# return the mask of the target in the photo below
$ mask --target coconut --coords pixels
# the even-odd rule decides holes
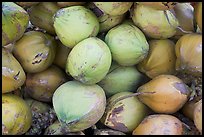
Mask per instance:
[[[65,83],[58,88],[55,92],[53,96],[53,106],[58,118],[58,119],[62,125],[62,130],[65,132],[76,132],[81,131],[90,127],[97,123],[100,119],[105,111],[106,101],[105,93],[101,87],[95,84],[91,85],[86,85],[81,83],[77,81],[71,81]]]

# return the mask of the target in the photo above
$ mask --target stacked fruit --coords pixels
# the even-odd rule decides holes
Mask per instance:
[[[140,135],[151,135],[156,134],[165,135],[202,134],[202,2],[194,3],[162,2],[42,2],[2,2],[2,9],[2,130],[2,134],[11,135],[91,135],[123,135],[127,134]]]

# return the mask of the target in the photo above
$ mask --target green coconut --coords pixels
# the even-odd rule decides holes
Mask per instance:
[[[86,7],[90,9],[90,10],[94,12],[94,13],[98,18],[100,26],[99,33],[105,32],[117,25],[121,23],[124,19],[126,14],[118,15],[115,16],[104,13],[97,7],[96,7],[94,3],[88,3]]]
[[[115,63],[112,63],[111,67],[108,73],[103,80],[102,80],[97,84],[103,88],[105,92],[107,97],[109,97],[117,93],[124,91],[128,91],[132,92],[136,91],[137,87],[139,87],[142,82],[145,78],[144,75],[137,70],[136,67],[132,66],[128,67],[121,66]]]
[[[43,71],[47,69],[53,62],[55,57],[56,51],[56,47],[57,43],[56,43],[55,39],[48,34],[43,33],[39,31],[28,31],[30,32],[26,32],[21,39],[16,42],[13,49],[13,53],[16,58],[20,63],[25,71],[26,72],[31,73],[35,73]]]
[[[68,56],[67,61],[66,68],[66,72],[70,74],[73,78],[85,84],[94,84],[98,82],[103,79],[108,72],[111,65],[111,53],[107,45],[103,41],[96,37],[92,37],[84,40],[77,44],[71,51]]]
[[[178,20],[180,26],[184,31],[191,32],[195,32],[195,27],[194,29],[195,25],[194,10],[193,6],[189,3],[177,3],[174,8],[175,15]],[[174,36],[177,40],[178,39],[182,36],[186,34],[186,32],[182,32],[181,30],[177,29],[176,35]]]
[[[51,65],[50,67],[45,70],[41,72],[35,73],[27,73],[27,76],[25,84],[24,90],[28,95],[36,100],[44,102],[50,102],[52,101],[52,97],[56,89],[61,85],[67,81],[66,74],[65,72],[56,66],[55,65]]]
[[[99,22],[95,14],[90,10],[82,6],[70,6],[72,7],[63,8],[57,11],[57,12],[54,16],[54,25],[55,31],[60,40],[64,45],[69,47],[72,48],[78,43],[83,40],[89,37],[95,36],[98,34],[99,30]]]
[[[162,39],[169,38],[175,35],[177,31],[177,27],[179,26],[178,20],[177,19],[172,12],[168,10],[164,11],[154,9],[150,7],[142,5],[139,5],[135,4],[134,7],[132,19],[136,26],[138,26],[145,34],[147,36],[151,38],[158,39]]]
[[[91,85],[86,85],[81,83],[77,81],[69,81],[60,86],[55,92],[53,96],[53,106],[59,121],[62,125],[62,130],[64,130],[68,132],[74,132],[81,131],[90,127],[97,123],[100,119],[105,111],[106,101],[105,93],[101,87],[95,84]]]
[[[27,131],[28,131],[31,126],[32,122],[32,115],[30,107],[29,107],[23,99],[16,95],[11,94],[7,93],[9,94],[3,94],[2,97],[2,135],[22,135]]]
[[[2,94],[5,93],[11,92],[18,89],[19,88],[25,83],[26,77],[25,73],[21,65],[17,60],[10,52],[3,48],[2,49]]]
[[[60,9],[56,3],[52,2],[40,2],[40,3],[28,9],[28,13],[30,17],[30,20],[33,25],[45,30],[49,33],[51,34],[55,34],[55,30],[53,24],[53,15]]]
[[[101,117],[101,122],[110,128],[113,129],[123,132],[128,133],[128,132],[132,132],[149,113],[149,110],[147,106],[146,106],[138,100],[138,98],[133,96],[133,97],[126,98],[122,100],[116,101],[121,97],[133,94],[134,93],[128,92],[121,92],[114,95],[110,98],[109,98],[107,102],[107,106],[104,114],[102,118]]]
[[[71,50],[72,49],[64,45],[58,40],[57,42],[56,55],[54,60],[53,63],[54,64],[58,66],[64,70],[65,70],[67,58]]]
[[[149,52],[147,57],[139,63],[137,67],[139,71],[146,74],[149,78],[153,78],[159,75],[164,74],[176,74],[175,64],[176,64],[175,46],[174,42],[168,39],[164,39],[160,40],[149,40],[148,42],[150,46]],[[164,53],[166,54],[161,54]]]
[[[105,37],[105,41],[109,47],[112,54],[113,60],[117,62],[119,64],[123,66],[132,66],[137,64],[141,61],[147,56],[149,49],[149,45],[142,31],[137,28],[136,26],[126,23],[117,26],[108,31],[107,35]]]
[[[22,37],[28,25],[29,20],[29,16],[27,12],[21,7],[13,2],[2,2],[2,46],[4,46],[10,43],[14,42]]]
[[[130,8],[132,6],[133,2],[94,2],[95,5],[102,11],[107,14],[114,16],[121,15],[127,12]]]

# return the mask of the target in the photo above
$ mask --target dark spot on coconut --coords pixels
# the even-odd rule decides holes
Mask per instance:
[[[34,58],[33,60],[41,56],[42,56],[43,53],[38,53]]]
[[[181,92],[181,94],[189,95],[187,94],[189,94],[189,90],[188,89],[184,83],[179,83],[177,82],[173,84],[174,87]]]
[[[86,81],[85,77],[84,79],[85,75],[84,72],[80,72],[82,73],[77,76],[73,76],[73,78],[78,80],[82,82],[83,83],[87,82]]]
[[[18,77],[20,73],[20,71],[18,71],[18,72],[14,77],[15,80],[19,80],[19,77]]]
[[[44,53],[46,54],[42,54],[41,58],[42,56],[42,59],[46,59],[48,57],[48,53]]]
[[[35,64],[38,64],[43,60],[42,59],[32,62],[33,66]]]
[[[123,105],[122,105],[118,107],[113,109],[112,111],[113,112],[109,114],[108,117],[107,121],[111,122],[113,125],[113,126],[108,125],[111,127],[111,128],[119,130],[123,132],[128,132],[128,129],[124,124],[117,121],[118,116],[117,115],[121,112],[122,112],[124,108],[123,109]]]
[[[114,108],[112,112],[113,117],[116,115],[114,114],[119,114],[122,110],[123,112],[123,106],[119,106],[121,107],[115,108]]]
[[[170,8],[168,4],[170,2],[162,2],[163,5],[169,9]]]
[[[174,123],[177,129],[181,128],[179,124],[179,123],[176,122]]]
[[[17,23],[16,26],[17,24],[17,35],[20,33],[22,28],[20,24]]]

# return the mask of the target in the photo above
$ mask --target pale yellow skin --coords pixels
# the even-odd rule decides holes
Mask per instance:
[[[197,128],[200,132],[202,135],[202,98],[200,101],[195,104],[197,104],[194,110],[194,122]]]
[[[23,99],[15,95],[11,94],[3,94],[2,97],[2,134],[7,135],[21,135],[25,133],[31,126],[32,120],[32,116],[31,111],[29,107]]]
[[[181,110],[184,115],[190,119],[193,120],[194,115],[194,111],[196,107],[197,103],[200,99],[202,97],[198,97],[194,98],[194,99],[187,102],[185,104],[182,108],[182,110]]]
[[[182,126],[182,122],[180,120],[173,116],[169,115],[159,114],[154,114],[156,115],[151,115],[147,116],[133,132],[132,134],[135,135],[182,135],[183,130]]]
[[[21,65],[16,59],[10,52],[3,48],[2,49],[2,94],[5,93],[7,93],[15,90],[22,86],[25,83],[26,77],[25,73]]]
[[[197,24],[199,27],[202,33],[202,2],[198,2],[195,8],[195,12],[193,13],[195,13],[195,17]]]
[[[133,3],[134,2],[94,2],[94,3],[99,9],[107,14],[115,16],[124,14],[125,13],[129,10]]]
[[[193,75],[197,75],[201,76],[202,74],[202,35],[200,34],[195,33],[191,34],[187,34],[181,37],[177,42],[175,48],[177,58],[176,63],[176,70],[179,71],[186,72]]]
[[[159,75],[147,83],[139,87],[137,91],[139,93],[143,93],[143,94],[138,95],[139,100],[145,104],[155,112],[159,113],[163,113],[170,114],[177,112],[186,102],[188,98],[189,94],[189,90],[185,84],[178,78],[173,75]],[[145,93],[143,92],[153,92],[151,93]]]
[[[176,33],[176,28],[177,28],[179,24],[178,21],[174,15],[170,11],[166,10],[167,15],[169,19],[169,23],[166,16],[165,15],[164,11],[158,10],[142,5],[136,5],[135,3],[134,7],[132,19],[135,25],[139,27],[143,32],[145,35],[151,38],[158,39],[162,39],[169,38],[175,35]]]
[[[175,74],[175,64],[176,60],[175,49],[175,45],[171,40],[165,39],[163,40],[151,40],[148,42],[150,46],[149,46],[150,48],[148,54],[148,56],[138,64],[138,68],[141,72],[145,73],[148,77],[153,78],[159,75],[164,74]],[[161,54],[164,53],[166,54]]]

